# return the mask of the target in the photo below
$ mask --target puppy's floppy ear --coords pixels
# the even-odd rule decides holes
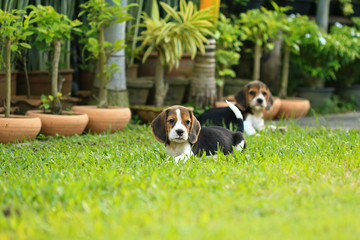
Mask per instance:
[[[189,112],[191,117],[191,121],[192,123],[189,135],[189,142],[192,144],[196,143],[198,139],[199,134],[201,129],[201,126],[199,122],[190,110]]]
[[[156,139],[161,142],[164,143],[167,141],[167,135],[166,122],[167,110],[164,110],[152,121],[151,126],[152,132]]]
[[[273,104],[274,101],[273,100],[271,92],[269,90],[269,95],[266,108],[264,109],[269,110]]]
[[[245,111],[248,107],[248,99],[247,101],[248,95],[248,86],[246,85],[235,95],[235,99],[237,104],[240,109],[241,110]]]

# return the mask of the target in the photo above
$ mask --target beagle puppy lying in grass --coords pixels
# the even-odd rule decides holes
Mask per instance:
[[[176,105],[163,110],[151,123],[152,132],[156,139],[162,143],[165,143],[166,152],[171,156],[173,156],[176,162],[181,160],[186,161],[191,156],[205,153],[207,156],[216,154],[219,149],[225,154],[233,153],[233,148],[242,151],[246,145],[244,135],[240,132],[233,132],[225,128],[217,126],[207,127],[201,127],[199,122],[190,110],[182,106]]]
[[[231,107],[233,106],[218,108],[214,108],[206,111],[201,115],[198,118],[201,124],[202,125],[209,123],[213,125],[221,126],[225,124],[226,127],[229,128],[230,124],[237,127],[237,131],[242,131],[249,135],[255,134],[257,130],[263,130],[265,127],[263,116],[264,116],[263,109],[269,110],[273,103],[272,95],[268,87],[263,82],[259,81],[252,81],[243,87],[235,96],[236,106],[240,109],[241,113],[245,118],[244,121],[235,115],[235,111]]]

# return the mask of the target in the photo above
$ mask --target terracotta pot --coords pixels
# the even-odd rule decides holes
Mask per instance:
[[[94,71],[95,70],[84,70],[80,69],[78,75],[78,79],[79,89],[82,90],[91,90],[93,86],[93,84],[96,74]]]
[[[137,64],[133,64],[131,65],[127,65],[126,68],[126,78],[137,78],[138,76],[138,71],[139,65]]]
[[[136,112],[139,116],[140,120],[145,123],[151,123],[163,110],[167,108],[168,107],[156,107],[149,105],[144,105],[140,106],[131,106],[132,110],[136,111]],[[187,108],[191,111],[195,110],[194,109],[193,107],[185,107]]]
[[[282,117],[287,119],[288,118],[297,118],[306,116],[310,108],[310,101],[306,99],[298,98],[288,98],[284,99],[281,99],[281,102],[279,110],[276,116],[277,118],[281,118]]]
[[[43,94],[51,94],[51,78],[48,71],[30,71],[28,74],[29,78],[31,95],[36,96],[40,96]],[[72,86],[72,77],[74,70],[69,69],[67,70],[59,70],[59,75],[65,79],[62,86],[62,93],[65,97],[71,92]],[[16,95],[27,95],[27,90],[25,74],[23,72],[19,72],[17,78]]]
[[[218,108],[224,107],[228,107],[228,104],[224,101],[216,101],[215,103],[215,107]],[[236,102],[234,101],[227,100],[233,103],[234,104],[236,104]]]
[[[85,113],[89,116],[89,121],[86,127],[85,131],[88,131],[92,133],[97,133],[97,134],[109,131],[112,133],[119,130],[123,130],[131,119],[131,112],[129,108],[123,107],[110,107],[105,109],[94,106],[73,106],[71,111]]]
[[[6,73],[4,72],[0,72],[0,103],[1,103],[5,100],[6,94],[6,83],[5,77],[6,79]],[[14,96],[16,92],[17,74],[19,73],[16,71],[12,71],[11,74],[11,95]]]
[[[281,99],[277,97],[273,97],[273,104],[269,110],[265,110],[264,108],[264,119],[266,120],[270,120],[275,118],[276,117],[281,106]]]
[[[71,136],[76,134],[80,135],[84,130],[87,124],[89,119],[87,115],[83,113],[74,112],[70,113],[64,110],[62,115],[58,115],[47,113],[45,113],[41,110],[31,110],[26,112],[26,115],[31,116],[35,116],[40,118],[42,123],[41,129],[41,133],[48,136],[54,136],[58,134],[65,136]]]
[[[166,77],[189,77],[194,65],[194,62],[192,58],[191,60],[191,54],[185,52],[179,62],[179,67],[177,68],[172,68],[171,70],[166,73]],[[151,77],[155,76],[157,56],[158,58],[158,56],[156,52],[152,52],[144,63],[139,64],[138,72],[138,76],[141,77]],[[144,55],[139,56],[142,58],[143,56]]]
[[[4,115],[0,115],[0,143],[5,143],[28,140],[32,140],[36,137],[40,130],[41,126],[41,122],[40,118],[27,116],[11,115],[6,119]]]

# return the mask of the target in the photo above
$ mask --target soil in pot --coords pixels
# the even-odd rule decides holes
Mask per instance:
[[[35,116],[40,118],[42,124],[41,129],[41,133],[47,136],[54,136],[57,134],[65,136],[72,136],[76,134],[79,135],[83,132],[87,124],[89,119],[87,115],[83,113],[77,112],[71,112],[63,111],[62,115],[51,114],[49,113],[45,113],[41,110],[31,110],[26,112],[26,116]]]
[[[283,118],[287,119],[292,118],[297,118],[306,116],[306,115],[310,109],[310,101],[306,99],[298,98],[287,98],[285,99],[281,99],[280,107],[276,116],[276,118]]]
[[[0,143],[4,143],[19,142],[26,140],[32,140],[36,137],[40,130],[41,126],[41,122],[40,118],[36,117],[28,116],[10,115],[7,119],[4,115],[0,115]]]
[[[111,106],[107,108],[99,108],[96,106],[73,106],[71,111],[85,113],[89,116],[89,121],[85,129],[85,131],[97,134],[110,131],[112,133],[119,130],[123,130],[129,122],[131,118],[131,112],[129,108],[123,107],[117,107]]]

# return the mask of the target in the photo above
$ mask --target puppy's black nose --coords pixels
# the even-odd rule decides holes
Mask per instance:
[[[262,104],[263,103],[263,99],[259,98],[258,97],[257,102],[258,104]]]
[[[184,130],[179,129],[175,131],[177,132],[176,133],[180,136],[182,136],[184,132]]]

